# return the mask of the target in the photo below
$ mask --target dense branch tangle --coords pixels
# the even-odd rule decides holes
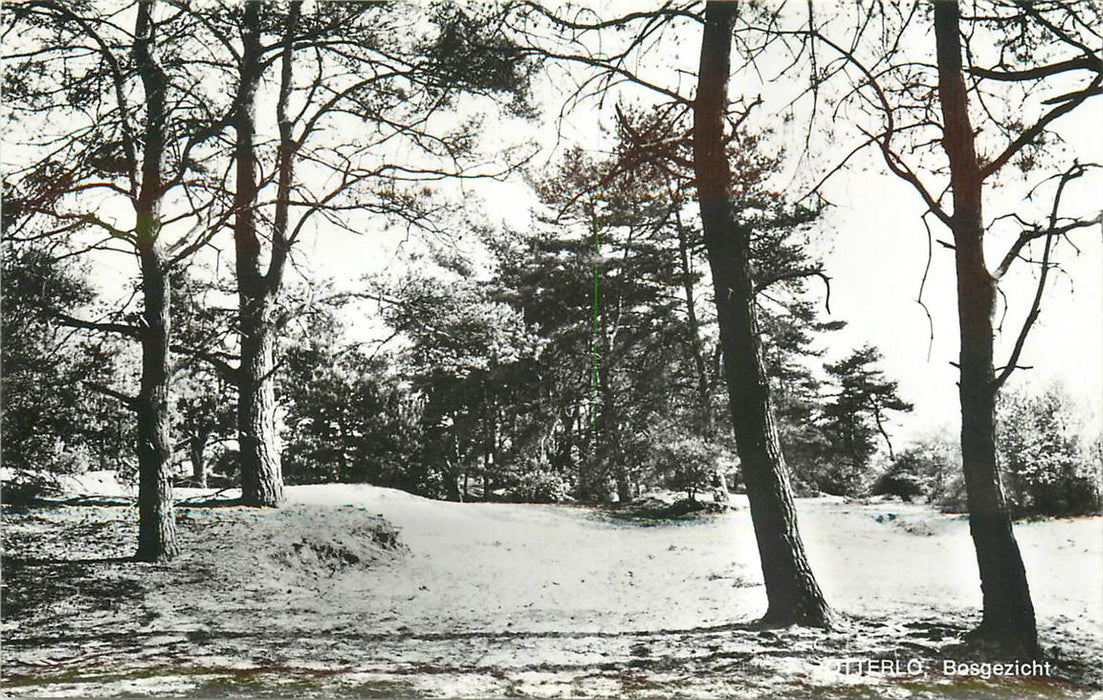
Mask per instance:
[[[819,100],[823,92],[833,97],[835,113],[856,122],[861,144],[843,159],[844,164],[866,145],[877,149],[890,172],[911,185],[931,213],[952,231],[956,269],[961,350],[959,359],[964,471],[984,597],[984,620],[976,636],[1014,655],[1035,655],[1038,650],[1032,604],[998,480],[993,436],[996,393],[1019,364],[1028,335],[1039,314],[1056,244],[1071,232],[1099,223],[1098,212],[1080,210],[1063,216],[1066,187],[1092,167],[1078,162],[1051,163],[1058,122],[1098,94],[1103,83],[1097,4],[1086,2],[987,2],[970,5],[973,15],[961,16],[956,0],[936,0],[933,4],[934,44],[927,32],[927,9],[918,3],[888,6],[873,4],[859,17],[830,16],[787,18],[768,28],[745,28],[761,51],[777,47],[796,55],[815,45],[832,55],[826,74],[813,76],[804,95]],[[1031,304],[1006,363],[995,369],[993,322],[1000,283],[1026,249],[1041,244],[1040,268]],[[1060,174],[1041,180],[1049,187],[1024,192],[1024,200],[1052,191],[1050,207],[994,217],[992,223],[1002,228],[1019,227],[994,271],[985,262],[986,227],[983,206],[998,185],[1025,187],[1036,169],[1055,167]],[[842,168],[831,168],[826,179]]]
[[[435,232],[442,229],[430,216],[441,209],[424,190],[426,182],[456,177],[486,177],[509,172],[515,162],[475,170],[473,125],[443,129],[436,115],[453,107],[456,93],[520,94],[527,78],[526,64],[495,31],[495,19],[443,7],[426,14],[361,3],[330,3],[304,10],[302,3],[185,5],[167,2],[68,4],[42,0],[11,7],[7,36],[19,35],[5,73],[12,118],[37,137],[19,146],[18,167],[10,174],[5,193],[4,234],[10,241],[63,241],[71,250],[87,252],[111,246],[133,250],[139,257],[143,291],[142,322],[134,325],[69,317],[59,320],[81,330],[122,333],[141,340],[144,356],[142,386],[135,396],[108,386],[99,388],[138,409],[143,514],[140,557],[161,558],[174,554],[168,467],[173,448],[167,409],[171,374],[170,349],[190,360],[202,359],[238,384],[246,502],[274,506],[281,498],[271,402],[277,296],[297,242],[315,220],[365,232],[364,222],[350,223],[349,216],[372,212]],[[238,246],[239,343],[223,342],[223,333],[177,341],[172,338],[171,281],[174,271],[214,244],[232,226]],[[257,118],[256,99],[276,92],[276,123]],[[252,452],[267,454],[276,467],[261,479],[249,463]],[[223,83],[237,87],[227,97],[217,90]]]
[[[5,210],[5,236],[65,241],[63,245],[76,250],[94,250],[104,246],[82,241],[90,234],[96,239],[104,233],[133,251],[139,264],[142,306],[139,324],[89,322],[69,317],[58,319],[63,324],[98,331],[118,332],[140,341],[143,356],[139,390],[134,396],[105,385],[96,388],[132,406],[136,414],[140,516],[138,558],[148,560],[171,558],[176,552],[169,467],[173,446],[168,404],[171,370],[169,360],[172,327],[170,274],[174,266],[202,247],[218,228],[209,225],[217,204],[218,178],[208,170],[217,153],[217,130],[211,127],[218,99],[202,92],[208,72],[190,61],[190,42],[199,41],[200,29],[192,15],[150,1],[117,7],[44,1],[21,4],[5,14],[21,48],[7,56],[6,89],[13,122],[40,137],[20,146],[20,166],[9,179]]]
[[[740,201],[739,187],[755,182],[754,164],[756,141],[743,133],[743,125],[758,100],[738,97],[729,104],[728,84],[733,25],[739,12],[734,4],[708,3],[704,17],[691,5],[668,2],[653,10],[603,17],[567,6],[552,11],[537,3],[522,3],[512,26],[532,52],[565,68],[576,86],[565,100],[562,115],[592,98],[603,103],[612,96],[639,97],[658,117],[630,118],[618,108],[618,127],[632,145],[622,153],[626,171],[646,165],[661,174],[676,191],[691,185],[696,189],[718,317],[732,421],[753,514],[769,601],[765,621],[778,624],[830,625],[833,617],[809,569],[797,529],[785,464],[781,455],[763,363],[757,316],[764,287],[823,273],[818,269],[774,271],[761,275],[762,287],[755,289],[750,258],[753,235],[765,222],[743,212],[754,211],[757,203]],[[699,66],[670,66],[668,50],[653,51],[660,39],[675,34],[676,27],[694,35],[704,31]],[[729,155],[739,164],[742,181],[733,184]],[[673,85],[662,83],[650,74],[671,76]],[[656,66],[647,61],[650,56],[660,58]],[[683,225],[682,257],[686,257]],[[692,115],[692,132],[686,125]],[[688,198],[678,197],[680,207]]]
[[[501,176],[517,165],[508,161],[493,169],[474,168],[475,126],[466,122],[457,129],[441,128],[439,115],[451,109],[458,93],[519,95],[528,80],[523,58],[497,33],[497,19],[443,6],[426,15],[415,10],[365,3],[330,3],[307,7],[295,0],[285,5],[253,3],[210,9],[204,20],[227,49],[226,70],[236,76],[237,89],[228,123],[233,130],[233,221],[238,297],[238,367],[233,370],[238,390],[238,428],[245,504],[276,507],[283,499],[279,449],[275,425],[274,370],[278,365],[277,330],[281,289],[297,243],[314,223],[365,233],[365,215],[384,214],[378,229],[397,221],[428,231],[440,230],[432,215],[439,210],[426,183],[471,177]],[[275,125],[257,107],[264,95],[275,92]],[[224,360],[214,364],[223,376],[231,376]],[[274,126],[274,141],[261,137]]]

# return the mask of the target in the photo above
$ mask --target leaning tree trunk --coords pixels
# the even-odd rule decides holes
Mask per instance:
[[[983,595],[983,619],[975,635],[1016,656],[1031,657],[1038,655],[1036,622],[1023,562],[1013,533],[1010,515],[1000,486],[995,445],[995,405],[997,390],[993,361],[993,327],[997,282],[988,271],[983,252],[982,180],[968,108],[968,100],[961,62],[959,11],[956,0],[940,0],[934,3],[940,103],[944,122],[944,147],[949,160],[954,207],[952,225],[955,247],[960,338],[960,373],[959,390],[962,420],[961,445],[971,533],[975,545]]]
[[[153,3],[139,3],[133,55],[145,89],[146,117],[141,170],[141,188],[135,204],[136,218],[135,239],[141,270],[144,326],[141,330],[142,364],[139,393],[134,405],[137,413],[137,453],[139,465],[139,540],[136,558],[141,561],[171,560],[178,552],[175,530],[170,465],[172,446],[169,404],[169,346],[171,330],[171,303],[170,284],[160,241],[160,206],[163,193],[161,170],[165,143],[164,130],[167,77],[152,55],[154,42]]]
[[[732,420],[760,556],[769,607],[763,620],[766,624],[830,626],[832,614],[811,571],[797,527],[796,512],[774,422],[768,382],[763,365],[751,273],[749,228],[737,223],[730,193],[731,177],[723,131],[726,112],[732,32],[737,9],[735,3],[709,2],[706,6],[697,95],[694,105],[694,164],[705,242],[712,274]]]
[[[257,204],[256,157],[254,144],[256,92],[262,73],[260,19],[261,3],[246,3],[243,15],[243,43],[237,113],[234,118],[236,175],[234,232],[239,303],[240,364],[237,374],[238,390],[238,432],[243,504],[273,508],[283,502],[283,487],[278,440],[275,424],[274,371],[274,327],[268,281],[261,269],[261,245],[257,230],[255,209]]]

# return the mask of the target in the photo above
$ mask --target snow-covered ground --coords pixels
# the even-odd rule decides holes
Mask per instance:
[[[410,567],[422,581],[463,581],[463,586],[420,595],[430,625],[443,618],[483,615],[469,619],[493,629],[519,623],[535,629],[553,629],[565,615],[587,629],[622,630],[691,627],[743,619],[766,607],[746,497],[734,496],[734,512],[700,520],[647,527],[627,525],[585,508],[512,504],[460,504],[431,501],[400,492],[363,485],[296,487],[289,492],[291,503],[319,505],[362,505],[395,524],[412,553]],[[981,603],[976,561],[965,516],[944,515],[921,505],[886,503],[866,505],[848,504],[837,499],[798,499],[799,521],[813,567],[829,600],[843,611],[863,615],[930,607],[974,611]],[[1016,526],[1040,619],[1066,618],[1103,633],[1103,518],[1023,522]],[[493,590],[495,608],[486,611],[483,594]]]
[[[4,667],[9,689],[34,694],[254,691],[295,689],[297,693],[470,695],[671,695],[792,696],[795,689],[937,696],[958,686],[936,672],[916,678],[843,673],[840,659],[921,657],[931,669],[975,619],[981,598],[967,520],[918,505],[807,499],[797,502],[801,527],[816,575],[831,603],[850,619],[839,631],[759,631],[746,625],[766,608],[749,513],[739,496],[731,513],[681,522],[634,524],[582,507],[443,503],[365,484],[291,487],[288,507],[279,511],[181,507],[181,532],[186,554],[169,565],[138,565],[119,561],[81,562],[61,571],[58,560],[127,555],[132,545],[134,512],[126,508],[64,508],[5,514],[5,555],[45,557],[42,572],[76,586],[83,576],[85,599],[30,610],[4,622]],[[1026,522],[1016,526],[1038,613],[1043,643],[1068,661],[1062,675],[1076,679],[1079,689],[1058,679],[1039,685],[968,679],[966,689],[998,695],[1082,694],[1103,657],[1103,518]],[[394,525],[405,551],[365,545],[377,515]],[[97,584],[129,592],[86,611]],[[42,554],[23,550],[33,542],[44,542]]]

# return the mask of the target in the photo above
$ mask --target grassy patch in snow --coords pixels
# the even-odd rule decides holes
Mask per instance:
[[[730,509],[728,505],[711,501],[699,501],[686,498],[669,502],[654,497],[622,505],[616,505],[596,510],[597,517],[606,519],[643,525],[661,525],[669,521],[682,522],[692,521],[724,513]]]

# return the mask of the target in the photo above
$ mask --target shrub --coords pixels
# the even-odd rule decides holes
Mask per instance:
[[[899,460],[875,481],[871,490],[872,495],[890,495],[899,497],[906,502],[910,502],[919,497],[927,497],[929,486],[921,476],[907,467],[901,467]]]
[[[937,502],[952,506],[956,505],[954,476],[960,469],[960,450],[955,440],[947,433],[935,433],[922,438],[902,451],[889,466],[873,483],[870,490],[872,495],[893,495],[907,501],[921,498],[931,502]]]
[[[708,488],[713,484],[718,467],[722,464],[723,451],[720,446],[699,436],[690,436],[674,439],[658,446],[654,455],[657,470],[663,477],[664,486],[671,489],[685,492],[691,501],[696,499],[697,492]]]
[[[1033,396],[1020,392],[1006,392],[1000,399],[997,444],[1007,500],[1015,517],[1037,515],[1073,515],[1096,511],[1100,508],[1100,492],[1097,472],[1081,442],[1075,406],[1059,385],[1052,385],[1041,394]]]
[[[60,491],[57,475],[48,471],[14,470],[10,474],[6,474],[0,492],[3,503],[14,505],[26,505],[45,497],[57,496]]]
[[[512,501],[528,503],[557,503],[569,500],[570,485],[563,475],[544,466],[538,466],[531,469],[524,470],[517,481],[516,485],[508,490],[507,499]]]

